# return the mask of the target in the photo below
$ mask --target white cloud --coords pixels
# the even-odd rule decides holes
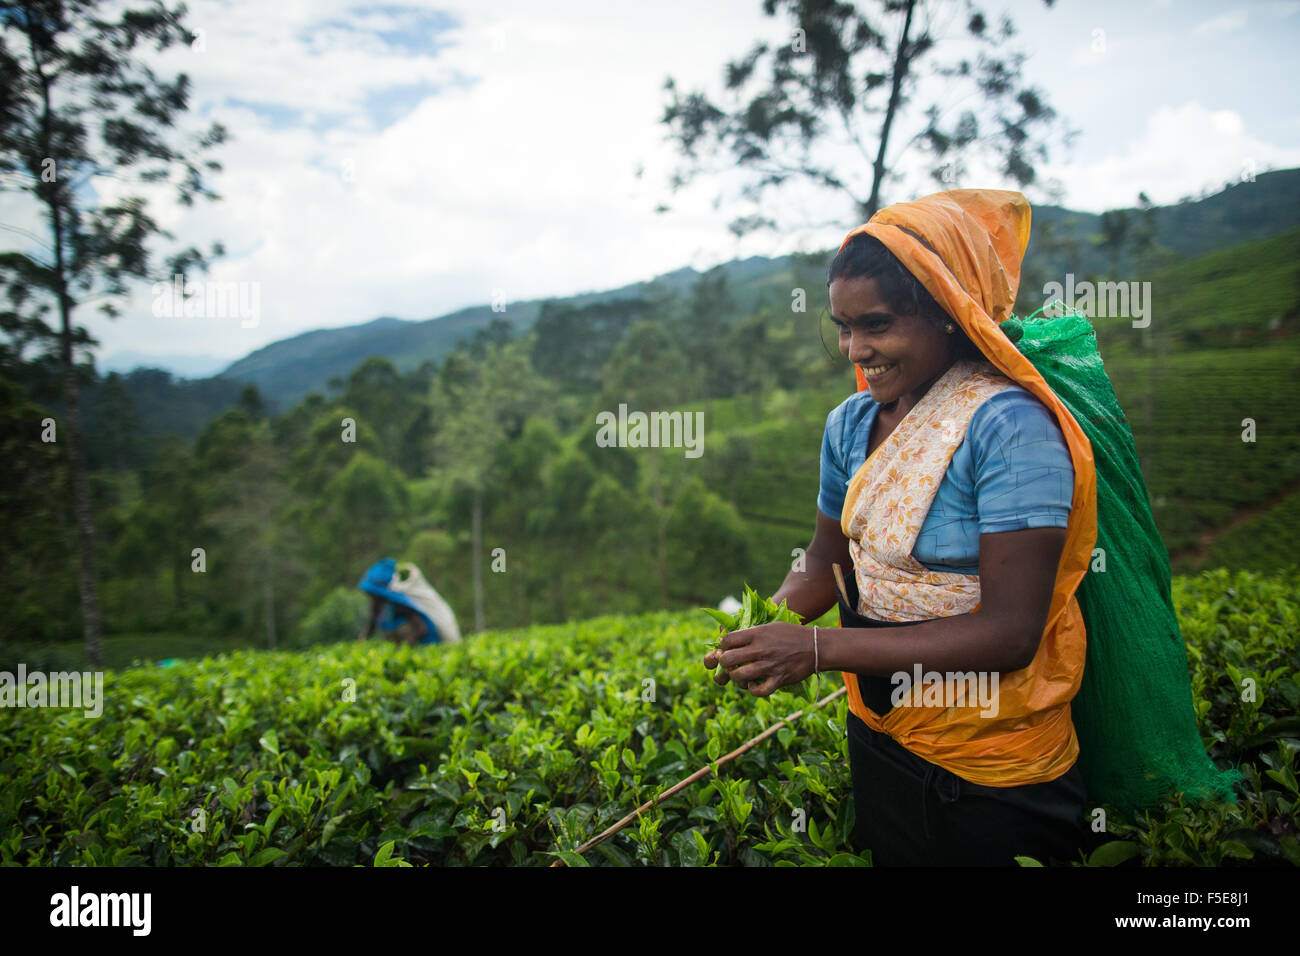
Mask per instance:
[[[1236,31],[1242,29],[1247,24],[1247,14],[1245,10],[1237,10],[1207,19],[1195,25],[1192,29],[1193,34],[1199,36],[1212,36]]]
[[[1184,195],[1198,195],[1205,186],[1221,188],[1224,181],[1241,179],[1247,171],[1300,166],[1300,147],[1278,147],[1249,133],[1240,115],[1230,110],[1209,110],[1193,100],[1178,107],[1162,107],[1149,116],[1144,136],[1095,161],[1051,167],[1053,173],[1069,185],[1065,203],[1071,208],[1094,212],[1135,205],[1138,192],[1143,190],[1157,204],[1175,203]]]
[[[148,285],[140,286],[130,311],[114,324],[83,315],[107,353],[128,348],[157,353],[211,353],[235,358],[275,340],[315,328],[358,323],[382,314],[419,319],[487,302],[498,288],[510,301],[612,287],[689,265],[703,268],[734,257],[833,246],[856,224],[846,197],[794,185],[768,195],[760,212],[809,229],[758,234],[736,243],[725,225],[745,208],[712,205],[720,190],[733,195],[742,177],[724,170],[673,196],[665,185],[677,159],[661,125],[664,76],[673,75],[683,90],[718,89],[723,63],[744,54],[759,36],[785,41],[785,20],[763,17],[756,0],[717,0],[704,11],[692,0],[633,5],[563,0],[547,3],[465,0],[353,11],[350,0],[284,0],[270,5],[197,0],[187,22],[205,29],[205,51],[176,50],[161,58],[160,73],[184,69],[192,76],[195,125],[219,119],[234,137],[220,152],[225,171],[214,184],[224,200],[187,209],[160,202],[152,213],[187,246],[222,240],[229,251],[206,279],[260,283],[262,316],[257,328],[243,329],[237,320],[154,319]],[[1238,174],[1249,159],[1259,168],[1300,164],[1298,151],[1274,146],[1235,111],[1206,109],[1193,102],[1151,113],[1143,134],[1093,161],[1041,169],[1069,185],[1068,203],[1090,211],[1133,203],[1139,189],[1166,203]],[[1029,65],[1053,102],[1080,85],[1078,66],[1098,65],[1085,73],[1095,99],[1109,95],[1120,65],[1138,60],[1169,75],[1199,67],[1178,60],[1160,37],[1137,22],[1106,13],[1106,55],[1092,53],[1092,11],[1037,48]],[[888,151],[903,179],[886,193],[891,200],[934,191],[914,149],[899,155],[910,125],[901,122]],[[869,160],[843,144],[824,154],[863,193],[869,186]],[[1111,102],[1092,125],[1118,123],[1148,108],[1137,87]],[[974,168],[963,183],[1014,189],[994,169]],[[0,222],[34,221],[0,194]],[[446,11],[459,24],[428,38],[435,11]],[[118,183],[99,184],[105,195],[121,193]],[[1181,32],[1196,19],[1183,13]]]
[[[1260,8],[1266,11],[1271,15],[1280,18],[1286,18],[1300,13],[1300,0],[1282,0],[1282,2],[1272,2],[1261,4]]]
[[[462,3],[463,26],[438,37],[448,45],[429,60],[395,57],[364,37],[347,48],[347,30],[306,31],[312,21],[347,18],[343,5],[276,6],[269,24],[252,17],[220,20],[197,8],[190,23],[211,22],[204,54],[182,53],[193,61],[195,88],[221,92],[210,111],[233,131],[218,186],[224,201],[192,210],[160,210],[160,218],[189,241],[221,239],[231,253],[207,278],[261,283],[263,317],[255,330],[225,320],[154,319],[147,286],[138,290],[130,316],[95,328],[107,349],[210,350],[236,357],[273,340],[314,328],[365,321],[379,313],[419,319],[487,301],[497,288],[513,300],[619,285],[680,267],[685,259],[724,261],[739,251],[725,230],[725,216],[707,208],[711,193],[678,197],[668,217],[652,210],[664,198],[671,154],[661,142],[662,78],[671,72],[688,88],[717,81],[724,55],[739,55],[755,32],[753,5],[733,1],[702,22],[689,6],[619,11],[616,21],[579,3],[564,9],[498,6],[490,12]],[[367,124],[362,95],[417,78],[472,77],[473,84],[448,85],[383,130]],[[316,129],[261,110],[220,104],[227,99],[318,112],[340,110],[347,122]],[[728,16],[746,23],[744,30],[727,29]],[[639,181],[632,174],[638,162],[648,170]]]

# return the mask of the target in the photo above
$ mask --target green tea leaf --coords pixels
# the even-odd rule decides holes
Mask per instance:
[[[1135,843],[1124,840],[1113,840],[1099,846],[1088,858],[1088,865],[1109,867],[1116,866],[1140,854],[1140,849]]]
[[[285,851],[275,847],[268,847],[253,855],[248,861],[248,865],[253,866],[264,866],[285,855]]]
[[[735,616],[714,608],[700,608],[704,613],[708,614],[724,627],[729,632],[736,629],[737,622]]]
[[[1250,848],[1239,842],[1232,840],[1226,840],[1219,846],[1225,856],[1229,856],[1242,859],[1253,859],[1254,853]]]

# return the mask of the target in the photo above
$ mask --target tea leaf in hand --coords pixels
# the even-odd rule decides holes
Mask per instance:
[[[723,634],[778,621],[803,624],[803,618],[789,608],[784,598],[779,607],[769,599],[763,597],[746,583],[744,589],[741,613],[737,616],[729,615],[719,610],[708,608],[700,608],[722,626]],[[722,672],[722,666],[720,662],[714,676]]]

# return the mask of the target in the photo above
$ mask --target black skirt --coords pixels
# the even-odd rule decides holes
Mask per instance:
[[[975,784],[912,753],[887,734],[874,731],[850,711],[847,722],[848,745],[853,786],[858,852],[870,851],[876,866],[1015,866],[1015,855],[1031,856],[1042,863],[1073,861],[1098,842],[1087,825],[1086,790],[1077,761],[1061,778],[1045,783],[1008,787],[992,787]],[[887,677],[858,675],[859,688],[865,705],[881,716],[890,711],[892,685]],[[857,580],[846,580],[851,605],[839,594],[839,610],[842,627],[903,627],[914,622],[882,622],[857,614]]]

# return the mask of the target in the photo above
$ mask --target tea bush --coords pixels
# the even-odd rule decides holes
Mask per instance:
[[[355,587],[340,587],[329,592],[324,599],[303,617],[297,632],[290,641],[290,646],[298,648],[314,645],[340,642],[355,638],[366,624],[370,611],[370,599]]]
[[[701,662],[715,628],[700,613],[616,617],[481,635],[455,647],[411,647],[350,643],[293,652],[242,651],[161,668],[108,672],[101,718],[66,708],[0,710],[0,864],[78,865],[509,864],[624,864],[865,865],[850,845],[853,817],[843,698],[799,721],[664,803],[580,858],[572,851],[635,807],[807,703],[799,687],[761,699],[713,684]],[[1238,804],[1185,807],[1175,800],[1135,820],[1108,813],[1108,846],[1094,853],[1092,863],[1211,864],[1298,863],[1296,753],[1299,746],[1295,589],[1300,577],[1216,572],[1175,581],[1202,734],[1214,759],[1243,767],[1249,781]],[[837,675],[824,675],[825,695],[838,684]]]

